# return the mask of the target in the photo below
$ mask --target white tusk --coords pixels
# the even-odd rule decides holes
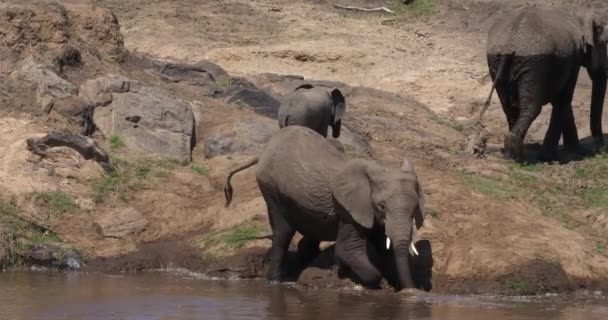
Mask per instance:
[[[390,247],[391,242],[389,237],[386,237],[386,249],[388,250]]]
[[[418,251],[417,251],[415,246],[413,242],[412,243],[411,241],[410,246],[414,255],[417,256],[419,255]]]

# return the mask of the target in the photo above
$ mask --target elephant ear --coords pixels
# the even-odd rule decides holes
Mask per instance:
[[[424,210],[425,200],[423,191],[420,183],[417,181],[416,183],[417,187],[418,201],[418,205],[415,210],[414,213],[414,218],[416,226],[417,230],[418,229],[423,226],[424,220],[424,214],[425,216]]]
[[[367,173],[367,165],[363,162],[359,160],[351,160],[343,170],[337,174],[334,180],[333,195],[336,201],[347,210],[356,222],[367,229],[371,229],[373,225],[374,211],[372,203],[370,182]]]
[[[597,24],[597,19],[595,14],[591,11],[587,11],[583,13],[581,20],[582,20],[582,27],[583,39],[586,46],[594,47],[596,45],[595,40],[595,31]]]
[[[331,91],[331,95],[334,107],[332,112],[333,118],[333,124],[337,124],[342,118],[344,114],[346,106],[345,103],[345,99],[340,90],[339,89],[335,89]]]
[[[409,160],[405,159],[402,164],[400,170],[405,173],[412,175],[416,181],[416,190],[418,197],[418,204],[414,211],[414,214],[413,214],[417,230],[423,225],[424,219],[424,208],[425,202],[424,193],[421,185],[414,170],[413,166]]]
[[[606,56],[606,35],[605,37],[606,29],[604,24],[599,22],[598,17],[594,12],[589,11],[582,16],[583,36],[586,54],[590,48],[591,52],[591,61],[589,61],[589,67],[593,70],[600,70],[606,68],[608,65],[608,59]]]

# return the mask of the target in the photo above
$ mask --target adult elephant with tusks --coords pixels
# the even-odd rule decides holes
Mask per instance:
[[[283,260],[295,231],[299,232],[303,237],[298,244],[298,253],[305,260],[309,261],[318,253],[320,241],[336,241],[335,256],[337,263],[353,272],[357,281],[370,288],[378,287],[382,279],[381,272],[370,261],[368,250],[382,251],[384,247],[390,248],[397,275],[396,289],[415,287],[409,265],[410,249],[413,255],[418,254],[412,238],[414,227],[419,228],[423,225],[423,193],[415,173],[409,164],[400,169],[390,168],[375,161],[359,159],[345,160],[340,152],[326,139],[312,130],[301,126],[290,126],[280,130],[273,136],[260,156],[229,173],[225,189],[227,205],[231,203],[233,192],[230,180],[235,173],[257,164],[255,173],[258,185],[265,201],[273,234],[267,278],[272,281],[281,281]]]
[[[337,139],[340,135],[342,118],[346,108],[344,97],[339,89],[318,85],[304,84],[299,86],[292,92],[286,96],[278,111],[278,120],[280,128],[293,125],[298,125],[310,128],[327,138],[328,127],[332,128],[332,137]]]
[[[569,12],[558,9],[549,9],[534,7],[524,7],[501,15],[489,29],[487,43],[487,59],[490,73],[508,123],[509,133],[505,138],[504,144],[505,156],[523,161],[523,140],[530,126],[540,113],[543,105],[549,103],[553,106],[549,126],[544,139],[539,158],[543,160],[555,160],[557,147],[562,133],[566,149],[574,151],[581,151],[580,145],[571,105],[579,71],[581,66],[585,67],[593,83],[592,91],[590,124],[594,143],[594,151],[603,150],[602,113],[607,80],[606,70],[608,63],[607,50],[608,30],[606,26],[606,16],[593,11]]]

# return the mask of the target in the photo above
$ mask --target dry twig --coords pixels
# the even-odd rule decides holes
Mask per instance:
[[[383,11],[391,14],[395,14],[395,12],[385,7],[367,8],[352,6],[346,6],[337,4],[333,4],[335,7],[347,10],[355,10],[359,11],[370,12]]]

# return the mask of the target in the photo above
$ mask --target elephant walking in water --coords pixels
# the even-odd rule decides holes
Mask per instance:
[[[579,140],[571,105],[579,71],[581,66],[585,67],[593,83],[591,105],[591,128],[595,150],[603,149],[602,112],[606,87],[607,49],[608,31],[605,20],[593,12],[577,13],[568,12],[557,9],[546,9],[535,7],[524,7],[502,15],[489,29],[487,44],[487,60],[490,73],[508,123],[509,132],[504,141],[505,156],[523,160],[523,140],[530,126],[540,113],[543,105],[551,103],[553,107],[549,126],[544,139],[540,156],[541,160],[554,160],[560,138],[563,133],[565,147],[572,150],[580,150]]]
[[[233,174],[257,164],[256,173],[257,182],[266,203],[273,235],[267,279],[280,282],[284,257],[296,230],[304,236],[298,245],[299,254],[309,260],[318,253],[320,241],[336,241],[335,253],[338,264],[351,270],[363,284],[369,287],[377,287],[382,279],[381,273],[370,261],[368,250],[379,252],[387,248],[391,251],[396,272],[396,288],[414,288],[409,262],[409,250],[418,255],[412,239],[414,225],[419,229],[423,223],[423,195],[421,187],[411,165],[406,164],[400,169],[393,169],[374,161],[360,159],[344,160],[343,155],[326,139],[311,129],[300,126],[289,126],[278,131],[258,158],[232,171],[228,176],[225,190],[227,205],[231,203],[233,192],[230,181]]]
[[[280,128],[293,125],[298,125],[310,128],[327,138],[328,127],[332,127],[332,134],[333,138],[339,138],[341,130],[341,121],[346,108],[345,100],[340,90],[322,86],[314,86],[309,84],[305,84],[298,87],[292,92],[286,96],[278,111],[278,119]]]

